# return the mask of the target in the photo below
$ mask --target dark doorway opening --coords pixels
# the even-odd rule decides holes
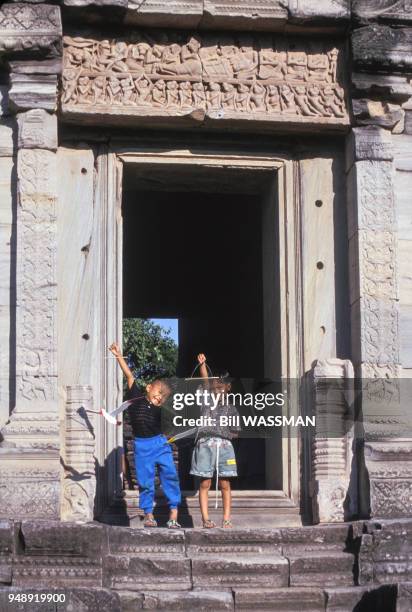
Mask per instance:
[[[174,166],[142,164],[139,168],[126,165],[123,181],[123,317],[160,318],[179,318],[179,343],[178,376],[189,376],[195,366],[197,353],[204,352],[212,369],[226,368],[233,377],[254,380],[280,378],[280,298],[278,260],[276,177],[272,171],[264,170],[198,166]],[[240,439],[236,443],[239,477],[234,484],[234,489],[282,489],[282,466],[281,437],[276,434],[272,440]],[[191,450],[180,452],[179,467],[182,489],[193,489],[192,478],[188,476]]]

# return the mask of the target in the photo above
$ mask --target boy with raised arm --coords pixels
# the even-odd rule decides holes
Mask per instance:
[[[170,386],[162,379],[154,380],[146,386],[145,393],[141,393],[137,387],[134,377],[123,356],[118,345],[114,343],[108,348],[115,357],[126,379],[130,399],[135,400],[129,408],[130,421],[133,433],[136,476],[140,494],[139,505],[145,513],[144,520],[144,527],[156,527],[157,523],[153,514],[155,490],[155,469],[157,464],[160,481],[165,495],[168,501],[170,512],[167,524],[168,528],[173,529],[180,528],[177,518],[178,514],[178,506],[181,501],[181,495],[178,477],[173,459],[171,446],[161,431],[161,407],[167,400],[171,392]]]
[[[241,427],[237,425],[221,425],[220,417],[234,417],[239,415],[234,406],[227,403],[226,397],[231,388],[228,372],[223,372],[215,379],[209,380],[205,354],[200,353],[197,357],[200,368],[200,374],[210,392],[219,399],[216,409],[211,409],[215,402],[203,403],[201,410],[202,416],[211,418],[214,425],[202,427],[201,433],[193,451],[191,468],[190,473],[195,476],[200,477],[199,501],[203,524],[203,528],[213,528],[217,525],[209,519],[208,502],[208,494],[215,471],[221,493],[223,504],[223,513],[222,528],[232,528],[231,515],[231,491],[230,478],[237,477],[237,468],[235,454],[231,439],[236,437]]]

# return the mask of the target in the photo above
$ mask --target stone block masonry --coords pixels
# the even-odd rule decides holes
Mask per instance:
[[[8,597],[20,593],[40,595],[44,593],[65,594],[66,602],[58,606],[63,610],[73,610],[123,612],[139,609],[170,610],[180,609],[225,610],[276,609],[285,612],[294,612],[298,609],[315,612],[345,611],[368,600],[376,612],[386,612],[394,608],[397,600],[404,606],[410,591],[410,568],[412,551],[404,542],[412,528],[412,521],[359,522],[325,526],[266,530],[184,530],[172,532],[166,529],[144,530],[93,524],[80,524],[42,521],[0,521],[0,610],[7,609]],[[38,608],[21,605],[20,610],[32,612]],[[357,567],[360,571],[358,584]]]

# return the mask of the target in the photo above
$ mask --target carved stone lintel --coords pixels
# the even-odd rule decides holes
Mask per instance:
[[[85,522],[93,520],[94,502],[96,487],[95,464],[95,416],[93,411],[92,388],[80,386],[67,387],[66,416],[65,420],[64,461],[65,474],[63,484],[62,519],[68,521]]]
[[[18,135],[18,145],[19,149],[46,149],[52,151],[57,151],[57,119],[56,115],[51,115],[42,109],[34,109],[24,113],[19,113],[17,119],[19,128]]]
[[[410,72],[412,67],[412,28],[394,28],[384,25],[371,25],[366,27],[357,29],[352,33],[352,50],[354,63],[356,67],[370,71],[370,68],[382,70],[383,68],[386,72],[399,71],[403,71]]]
[[[122,39],[108,40],[65,37],[62,104],[63,114],[89,116],[94,120],[100,116],[111,115],[135,118],[186,117],[198,120],[208,118],[222,120],[242,119],[277,122],[345,125],[349,122],[340,71],[341,51],[330,42],[321,42],[309,48],[300,40],[295,43],[264,34],[220,35],[188,35],[185,43],[174,31],[168,31],[167,38],[148,38],[144,31],[137,31]]]
[[[51,55],[59,55],[61,48],[62,27],[59,7],[55,5],[41,4],[14,3],[4,3],[0,8],[0,52],[9,53],[24,52],[22,53],[41,51]]]
[[[341,522],[349,515],[356,513],[356,486],[349,490],[350,473],[352,457],[353,395],[353,365],[348,361],[336,359],[330,359],[325,361],[318,361],[313,370],[314,400],[314,410],[316,417],[316,428],[312,443],[312,477],[309,488],[312,499],[313,522]]]

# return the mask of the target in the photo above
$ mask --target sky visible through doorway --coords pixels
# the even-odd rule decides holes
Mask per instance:
[[[155,318],[149,319],[154,323],[159,325],[166,330],[170,330],[170,336],[178,345],[178,319],[171,319]]]

